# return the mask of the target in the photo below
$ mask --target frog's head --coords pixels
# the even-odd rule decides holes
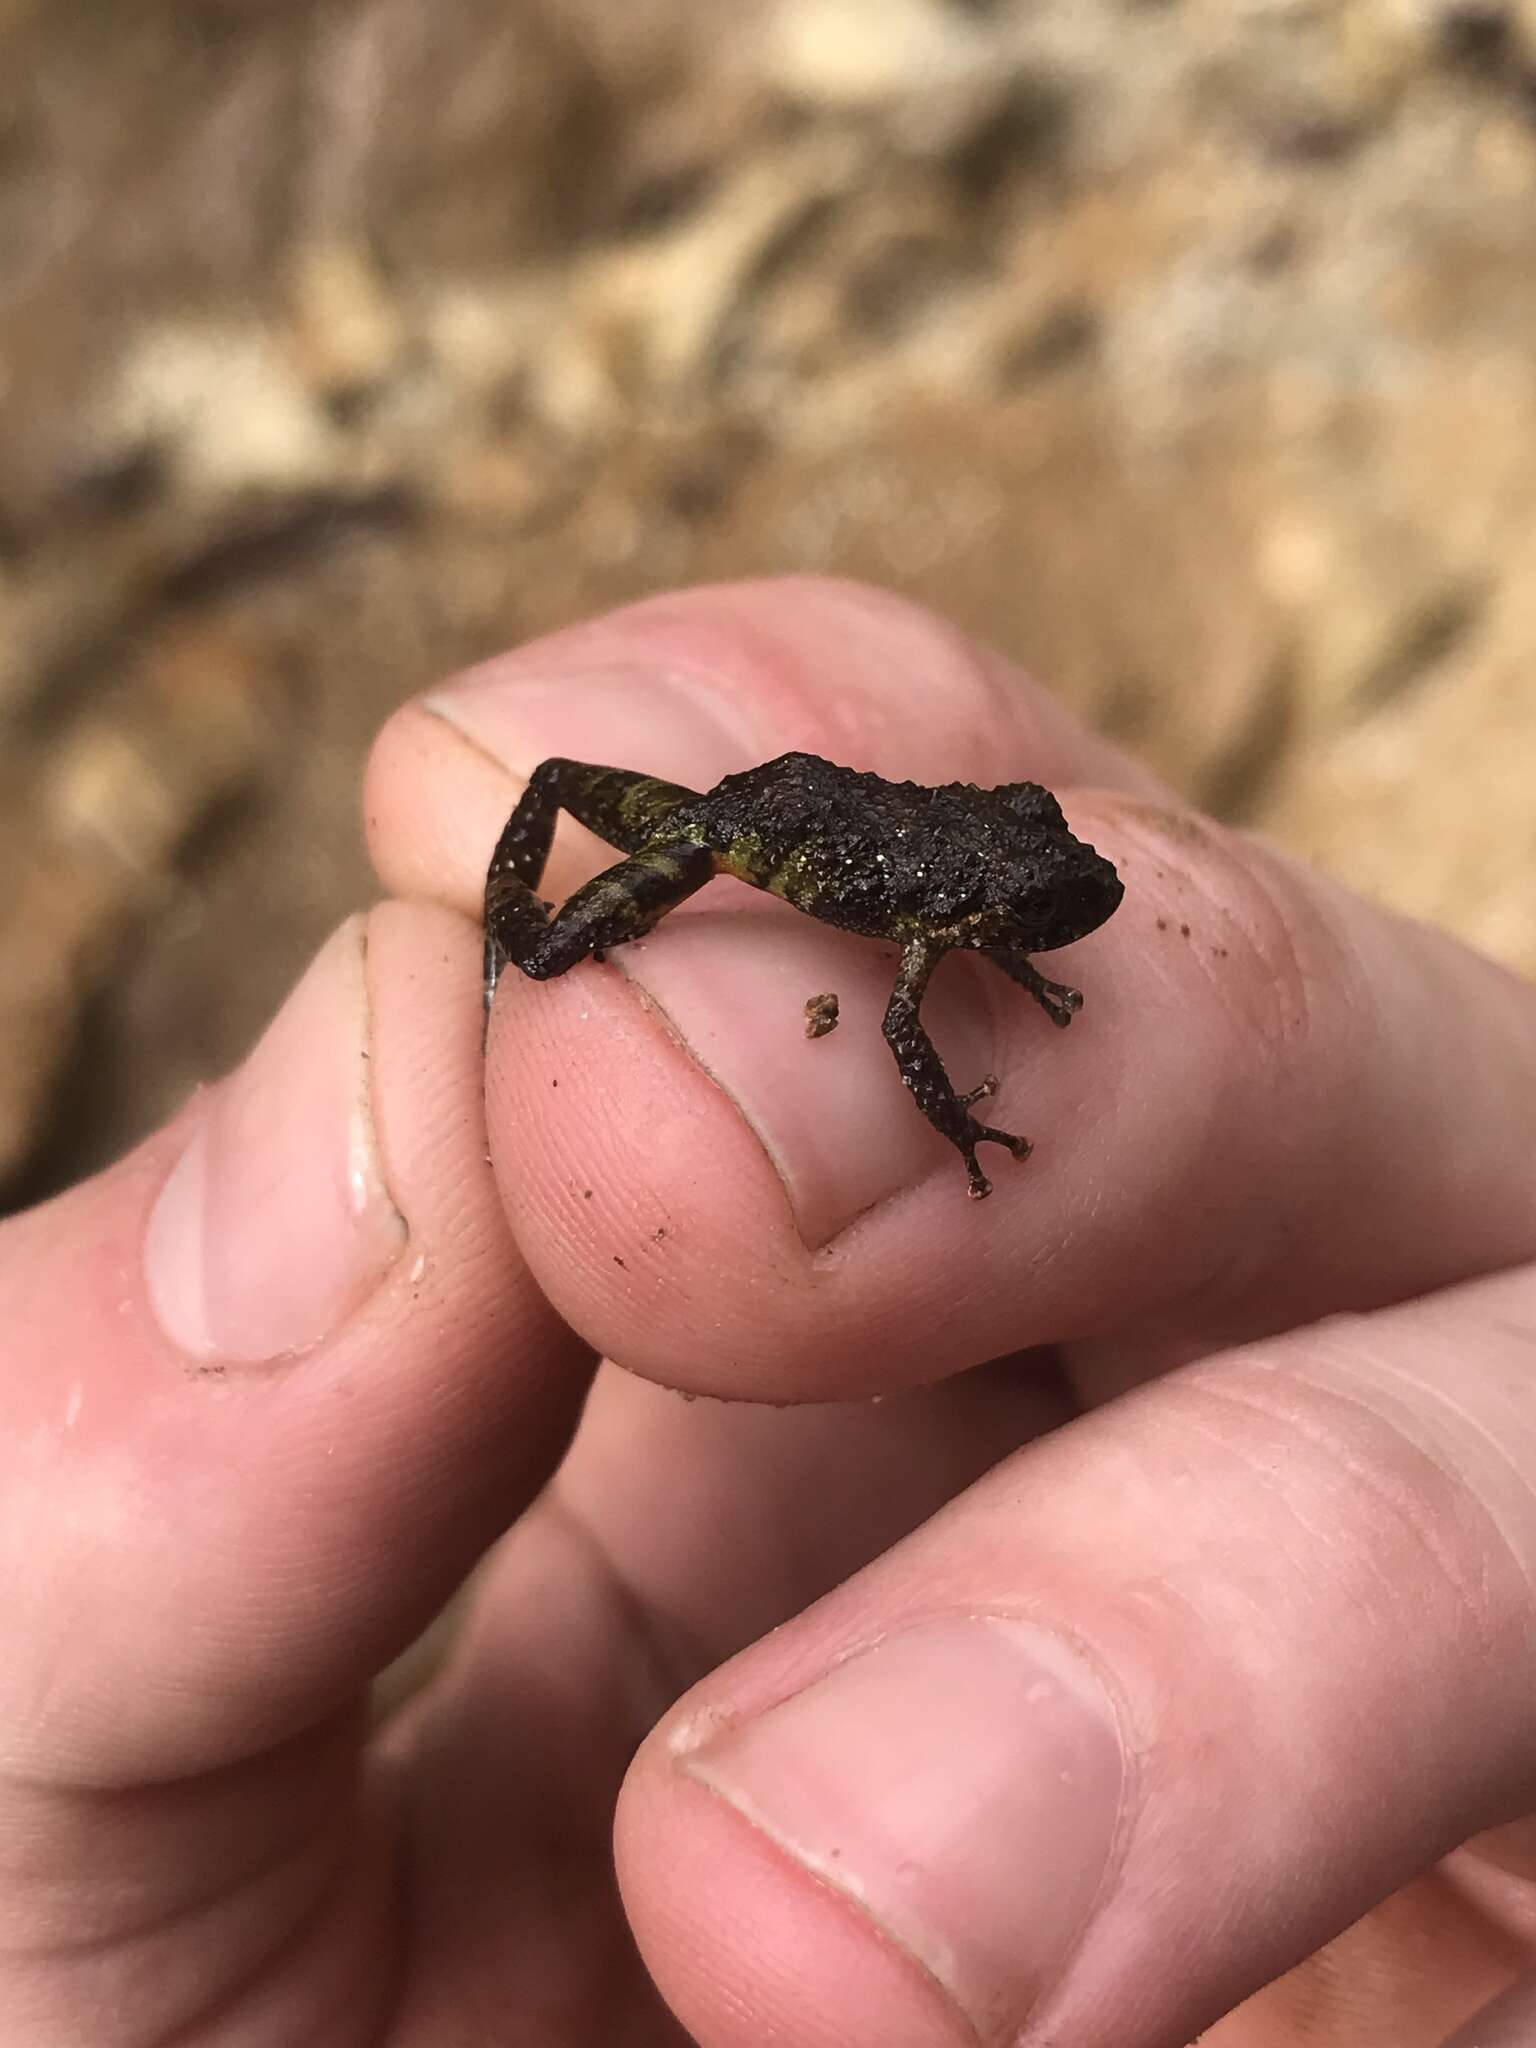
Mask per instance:
[[[1113,864],[1070,831],[1054,795],[1038,785],[1023,782],[997,790],[1014,824],[1003,849],[999,921],[1007,927],[998,940],[1026,952],[1045,951],[1070,944],[1099,928],[1113,913],[1123,897],[1123,885]]]
[[[1068,861],[1058,881],[1047,890],[1049,937],[1034,942],[1039,951],[1067,945],[1093,932],[1113,914],[1123,898],[1124,886],[1114,865],[1090,845],[1067,833],[1065,849]]]

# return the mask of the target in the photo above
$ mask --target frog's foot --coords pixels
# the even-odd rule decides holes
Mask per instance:
[[[647,923],[626,934],[622,934],[605,945],[600,945],[593,947],[588,957],[597,964],[602,964],[606,959],[611,946],[615,944],[633,944],[646,938],[654,928],[654,923]]]
[[[517,957],[508,937],[525,939],[530,932],[537,932],[547,925],[553,906],[533,894],[532,889],[508,872],[494,876],[494,887],[488,883],[485,925],[483,985],[483,1001],[486,1031],[497,984],[503,972]]]
[[[969,1117],[967,1140],[960,1142],[968,1177],[968,1192],[972,1199],[982,1199],[992,1192],[992,1183],[980,1169],[975,1152],[976,1145],[984,1141],[996,1143],[1008,1150],[1017,1161],[1028,1159],[1032,1148],[1030,1141],[1026,1138],[984,1125]]]
[[[1083,1004],[1082,992],[1073,987],[1046,979],[1023,954],[1004,949],[990,951],[989,957],[1039,1004],[1057,1027],[1065,1028]]]
[[[1073,987],[1042,978],[1030,991],[1057,1027],[1066,1028],[1083,1003],[1082,992]]]

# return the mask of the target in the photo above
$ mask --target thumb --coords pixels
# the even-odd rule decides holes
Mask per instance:
[[[186,1775],[244,1759],[332,1712],[412,1637],[557,1460],[585,1382],[584,1355],[544,1304],[510,1247],[487,1161],[482,1117],[476,934],[443,910],[386,905],[332,937],[246,1064],[113,1171],[0,1229],[0,1584],[6,1588],[6,1655],[0,1662],[0,1766],[30,1782],[113,1787]]]

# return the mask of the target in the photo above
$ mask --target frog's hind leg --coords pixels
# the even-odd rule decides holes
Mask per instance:
[[[661,820],[681,805],[695,800],[695,793],[679,785],[622,770],[555,757],[536,766],[499,839],[488,868],[485,889],[485,1006],[488,1013],[499,973],[510,959],[522,965],[519,948],[528,949],[545,933],[547,908],[534,894],[546,864],[561,808],[619,849],[635,855],[650,840]]]
[[[1029,1155],[1029,1140],[982,1124],[970,1114],[969,1104],[992,1092],[996,1084],[990,1077],[968,1095],[957,1094],[919,1018],[920,1004],[934,969],[946,948],[921,938],[908,944],[882,1026],[903,1080],[925,1117],[960,1151],[965,1161],[971,1197],[980,1199],[991,1192],[991,1184],[978,1165],[975,1147],[984,1141],[1000,1144],[1021,1160]]]
[[[662,820],[681,805],[698,800],[696,792],[651,776],[557,757],[544,760],[535,768],[497,843],[488,871],[487,891],[495,877],[511,875],[532,890],[541,878],[554,835],[558,812],[562,809],[621,851],[636,854],[654,835]]]
[[[486,990],[488,1006],[500,966],[509,961],[531,978],[542,981],[560,975],[584,959],[599,956],[608,947],[645,934],[659,918],[712,878],[716,861],[708,849],[691,841],[653,847],[600,873],[572,895],[552,919],[528,886],[513,876],[500,879],[487,892],[486,935]]]

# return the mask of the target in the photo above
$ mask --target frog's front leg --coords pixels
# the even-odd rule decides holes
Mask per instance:
[[[716,869],[713,853],[695,842],[678,842],[650,848],[600,873],[574,893],[552,919],[528,886],[512,877],[501,878],[487,893],[486,932],[486,998],[489,1005],[501,966],[510,961],[531,978],[545,981],[620,942],[643,935],[663,915],[711,879]]]
[[[1039,972],[1025,954],[1005,948],[988,948],[987,957],[1037,1001],[1056,1026],[1066,1028],[1083,1003],[1083,995],[1076,988],[1049,980]]]
[[[983,1124],[971,1115],[968,1104],[991,1090],[987,1082],[967,1096],[958,1095],[919,1019],[920,1004],[934,969],[947,948],[939,942],[920,937],[907,946],[882,1026],[903,1080],[926,1118],[963,1154],[972,1198],[981,1198],[991,1192],[991,1184],[978,1165],[975,1148],[982,1141],[998,1142],[1021,1161],[1031,1151],[1028,1140]]]
[[[681,805],[695,800],[695,793],[679,785],[623,770],[556,757],[541,762],[534,770],[497,843],[487,871],[485,890],[485,1005],[488,1013],[499,973],[509,959],[523,964],[518,950],[536,950],[547,929],[547,907],[533,894],[546,864],[561,808],[620,850],[636,855],[651,841],[660,822]]]

